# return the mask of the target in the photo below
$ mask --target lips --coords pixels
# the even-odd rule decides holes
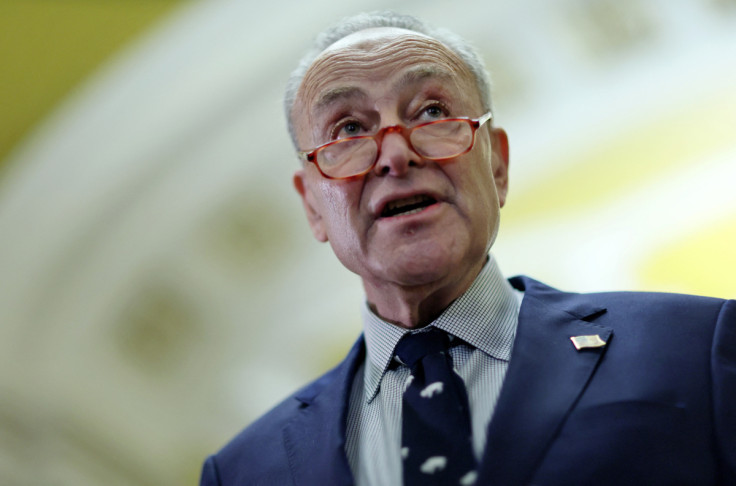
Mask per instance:
[[[384,206],[380,214],[381,218],[393,217],[395,216],[412,214],[418,212],[427,207],[436,203],[437,201],[434,197],[424,194],[421,194],[412,196],[388,201]]]

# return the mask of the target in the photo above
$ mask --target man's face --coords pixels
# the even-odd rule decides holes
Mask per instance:
[[[294,174],[295,187],[302,197],[312,231],[319,241],[329,241],[340,262],[363,279],[369,301],[374,293],[400,286],[467,286],[475,278],[496,235],[500,208],[505,200],[507,185],[508,147],[505,132],[485,125],[477,131],[474,147],[470,152],[447,161],[435,162],[419,157],[400,134],[392,132],[384,137],[376,167],[363,177],[347,180],[330,180],[322,177],[311,162]],[[472,74],[456,55],[433,39],[403,29],[382,28],[362,31],[346,37],[329,47],[310,67],[299,90],[292,115],[300,149],[309,149],[338,138],[376,133],[382,127],[394,125],[410,126],[440,118],[468,116],[474,118],[484,113]],[[417,201],[427,204],[417,211],[387,215],[387,208]]]

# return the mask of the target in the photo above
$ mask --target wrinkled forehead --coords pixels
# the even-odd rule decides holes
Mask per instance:
[[[373,47],[392,40],[396,38],[418,38],[437,42],[431,37],[421,33],[405,29],[394,27],[378,27],[360,30],[344,37],[338,40],[326,48],[320,55],[327,55],[332,52],[338,51],[342,49],[359,48],[369,50]]]
[[[421,71],[425,73],[433,73],[450,81],[461,84],[465,90],[477,91],[472,73],[463,61],[451,50],[435,39],[419,33],[399,28],[371,28],[354,33],[337,41],[322,52],[315,60],[307,71],[297,94],[295,108],[304,111],[310,111],[319,104],[323,94],[357,82],[380,82],[408,70]]]

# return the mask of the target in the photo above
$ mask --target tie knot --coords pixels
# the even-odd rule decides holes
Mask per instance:
[[[415,364],[423,358],[428,355],[445,351],[449,348],[449,335],[444,331],[433,327],[425,331],[407,334],[400,340],[395,349],[395,355],[406,365],[413,368]]]

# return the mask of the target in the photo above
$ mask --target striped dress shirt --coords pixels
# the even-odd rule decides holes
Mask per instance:
[[[471,287],[430,324],[467,342],[450,348],[454,366],[465,383],[469,399],[474,453],[479,461],[486,443],[486,432],[508,367],[523,293],[514,289],[503,277],[493,257],[489,255],[488,260]],[[402,474],[400,454],[402,393],[410,369],[403,365],[390,367],[395,347],[401,338],[410,331],[384,321],[373,313],[366,304],[363,310],[364,333],[366,346],[366,359],[356,374],[350,397],[347,424],[346,451],[353,475],[358,486],[393,486],[402,484]]]

